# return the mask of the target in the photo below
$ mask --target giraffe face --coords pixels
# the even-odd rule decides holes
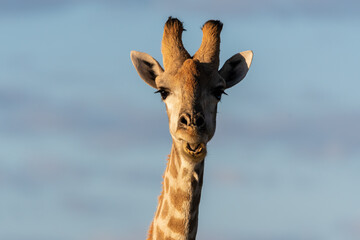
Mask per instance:
[[[220,75],[206,64],[192,59],[187,59],[179,69],[171,73],[165,73],[157,77],[155,82],[162,99],[165,103],[169,121],[169,127],[170,133],[175,143],[179,146],[184,156],[194,161],[200,160],[204,158],[206,153],[206,144],[213,136],[215,132],[216,122],[217,105],[226,87],[226,82]]]
[[[166,106],[169,122],[169,129],[176,148],[187,160],[198,162],[204,159],[206,152],[206,145],[215,134],[217,106],[225,89],[233,86],[240,82],[246,75],[250,67],[253,55],[252,51],[247,51],[236,54],[226,61],[222,68],[218,71],[219,63],[219,58],[220,34],[222,27],[222,22],[211,20],[205,23],[203,27],[203,38],[202,43],[198,51],[191,57],[183,46],[181,39],[183,29],[182,24],[179,20],[173,18],[169,18],[165,25],[162,43],[162,51],[165,71],[156,60],[146,53],[131,51],[131,58],[132,62],[140,76],[147,84],[158,90]]]

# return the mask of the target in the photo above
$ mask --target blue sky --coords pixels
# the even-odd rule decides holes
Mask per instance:
[[[169,14],[183,21],[187,31],[182,35],[185,46],[191,54],[196,51],[201,41],[200,27],[209,18],[220,19],[224,24],[221,47],[221,64],[236,52],[252,49],[255,54],[253,64],[245,80],[230,90],[220,103],[216,135],[210,144],[206,167],[204,194],[201,205],[199,239],[358,239],[360,232],[359,192],[356,188],[359,179],[360,105],[358,60],[360,56],[359,3],[354,1],[220,1],[184,1],[177,3],[166,1],[23,1],[0,1],[0,192],[1,222],[5,222],[5,227],[0,229],[0,239],[142,239],[154,213],[166,156],[170,150],[170,140],[164,106],[157,95],[139,78],[130,61],[129,54],[131,50],[145,51],[161,62],[160,46],[163,26]]]

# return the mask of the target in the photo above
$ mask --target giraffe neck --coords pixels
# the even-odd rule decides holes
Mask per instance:
[[[163,178],[163,188],[159,200],[157,210],[149,231],[148,240],[158,240],[162,239],[177,240],[194,240],[196,237],[198,221],[198,210],[200,201],[201,191],[203,180],[204,160],[198,163],[193,163],[186,160],[181,157],[174,143],[173,143],[171,152]]]

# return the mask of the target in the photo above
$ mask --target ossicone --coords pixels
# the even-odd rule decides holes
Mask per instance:
[[[182,41],[182,33],[184,30],[182,22],[175,18],[169,17],[166,23],[165,23],[161,50],[163,57],[163,61],[164,67],[166,71],[173,69],[179,68],[186,59],[190,58],[189,54],[184,47]]]
[[[203,34],[202,42],[200,47],[194,56],[194,59],[198,59],[200,62],[207,63],[211,65],[217,70],[219,66],[220,41],[220,35],[223,25],[221,21],[217,20],[209,20],[204,24],[202,28]]]

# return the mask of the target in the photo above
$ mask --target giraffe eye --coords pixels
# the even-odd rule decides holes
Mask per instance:
[[[170,94],[169,90],[165,89],[161,89],[155,92],[156,93],[160,93],[162,100],[165,100],[168,96]]]
[[[218,88],[213,91],[213,96],[219,101],[221,100],[222,94],[223,94],[227,95],[222,88]]]

